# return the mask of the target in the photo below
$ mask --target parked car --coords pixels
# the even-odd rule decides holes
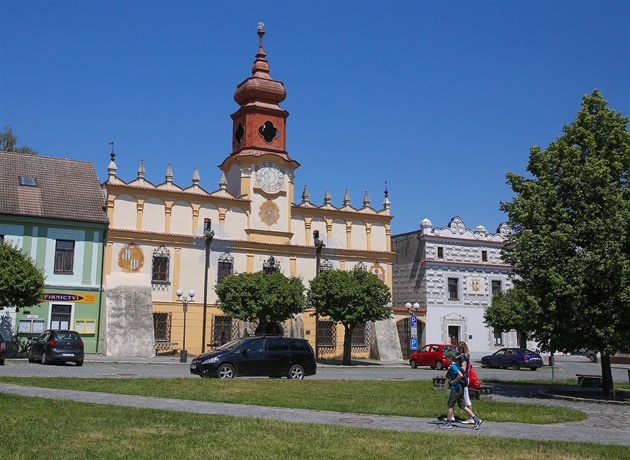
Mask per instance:
[[[427,344],[419,350],[412,353],[409,359],[410,366],[415,369],[419,366],[428,366],[432,369],[436,369],[441,370],[448,366],[446,355],[448,351],[456,352],[456,346],[449,344]]]
[[[6,343],[2,333],[0,331],[0,365],[4,365],[6,354]]]
[[[47,330],[35,339],[33,339],[28,360],[32,363],[38,361],[45,365],[57,362],[73,362],[78,366],[82,366],[84,361],[84,343],[79,333],[75,331],[65,330]]]
[[[503,348],[494,353],[494,354],[482,357],[481,364],[484,367],[493,367],[506,368],[511,367],[515,370],[518,370],[522,367],[527,367],[534,371],[543,366],[543,359],[538,353],[522,348]]]
[[[266,376],[274,378],[280,378],[284,376],[290,379],[300,379],[316,373],[316,363],[313,349],[307,340],[295,338],[286,338],[275,336],[256,336],[231,341],[211,352],[203,354],[192,360],[190,367],[190,373],[206,377],[216,377],[222,379],[229,379],[239,376]]]
[[[589,359],[591,362],[596,363],[598,362],[598,353],[597,351],[583,348],[583,349],[578,350],[570,353],[573,355],[582,355]]]

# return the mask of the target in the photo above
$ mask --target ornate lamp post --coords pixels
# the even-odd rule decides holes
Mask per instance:
[[[178,298],[177,300],[183,304],[184,319],[183,342],[183,347],[181,351],[180,358],[181,363],[187,362],[186,337],[186,316],[189,302],[193,302],[193,299],[195,295],[195,291],[191,288],[188,292],[188,296],[183,294],[183,290],[179,289],[175,292]]]
[[[412,305],[409,301],[405,305],[407,310],[410,314],[410,318],[409,322],[410,326],[410,337],[409,346],[410,350],[418,350],[419,346],[417,324],[417,318],[415,312],[420,306],[418,302],[416,302]]]
[[[204,282],[204,296],[203,309],[202,332],[202,353],[205,352],[206,340],[207,309],[208,274],[209,264],[209,258],[211,250],[211,246],[215,232],[211,228],[211,219],[205,217],[204,222],[205,250],[205,259]]]
[[[321,254],[322,250],[325,245],[323,241],[319,237],[319,231],[314,229],[313,234],[314,243],[316,250],[316,276],[320,275],[321,269]],[[319,360],[318,335],[318,315],[316,310],[315,314],[315,318],[316,322],[315,327],[315,358]]]

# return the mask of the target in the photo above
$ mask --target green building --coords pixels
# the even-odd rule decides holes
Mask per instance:
[[[104,296],[102,285],[103,245],[108,224],[104,196],[93,165],[88,162],[36,155],[0,152],[0,241],[13,245],[28,254],[44,271],[46,287],[42,300],[39,305],[16,312],[10,305],[1,305],[0,315],[2,327],[23,337],[35,337],[47,329],[72,329],[82,334],[87,354],[101,351]]]

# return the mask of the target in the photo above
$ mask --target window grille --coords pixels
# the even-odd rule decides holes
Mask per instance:
[[[458,281],[460,281],[456,278],[448,278],[448,290],[449,300],[457,300],[459,299],[458,290]]]
[[[498,293],[502,291],[502,284],[501,280],[492,280],[491,288],[492,290],[492,294],[493,296]]]
[[[154,331],[155,341],[160,341],[171,342],[171,336],[172,313],[168,312],[153,312]]]
[[[360,261],[354,266],[353,270],[360,271],[367,271],[367,267],[364,263]]]
[[[320,267],[320,271],[333,270],[334,268],[332,263],[329,259],[325,259],[325,260],[321,262]]]
[[[226,316],[215,315],[213,319],[211,338],[211,345],[215,346],[219,346],[232,340],[238,338],[238,321],[233,318]]]
[[[263,269],[266,273],[279,272],[280,272],[280,262],[272,255],[263,264]]]
[[[234,258],[229,253],[225,253],[220,256],[218,261],[217,280],[217,284],[221,283],[227,276],[234,274]]]
[[[336,324],[334,321],[324,320],[317,320],[317,343],[319,354],[334,354],[336,350]]]
[[[361,323],[355,327],[352,333],[352,350],[356,352],[367,352],[369,347],[369,323]]]
[[[152,284],[169,284],[169,278],[170,253],[164,246],[161,246],[153,252],[152,269]]]

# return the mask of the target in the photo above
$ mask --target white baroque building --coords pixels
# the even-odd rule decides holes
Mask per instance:
[[[484,324],[484,313],[486,308],[491,305],[492,295],[498,291],[505,291],[513,287],[510,277],[513,268],[501,260],[501,251],[511,230],[505,223],[500,225],[496,233],[490,233],[482,225],[470,230],[459,217],[453,217],[445,228],[434,227],[430,220],[425,219],[420,223],[421,230],[392,236],[392,249],[397,255],[393,268],[393,302],[395,311],[401,311],[406,303],[419,303],[421,312],[427,311],[424,320],[424,329],[419,337],[421,344],[432,343],[452,343],[462,340],[466,341],[471,351],[479,354],[492,352],[502,346],[518,346],[516,332],[502,333],[493,331]]]

